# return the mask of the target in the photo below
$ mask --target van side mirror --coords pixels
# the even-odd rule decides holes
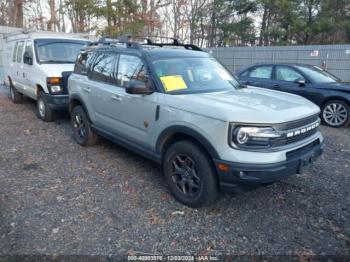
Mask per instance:
[[[137,80],[130,80],[127,85],[126,88],[126,93],[132,94],[136,94],[147,95],[151,94],[154,92],[145,82]]]
[[[29,65],[33,65],[33,57],[31,53],[27,52],[24,53],[23,61],[24,63]]]
[[[300,84],[298,85],[302,87],[303,86],[305,86],[306,82],[306,80],[302,78],[298,78],[300,79],[295,80],[295,83]]]

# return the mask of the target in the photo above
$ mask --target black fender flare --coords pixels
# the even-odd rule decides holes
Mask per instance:
[[[163,147],[166,143],[168,139],[177,134],[184,135],[190,137],[194,140],[198,142],[207,151],[211,158],[215,159],[219,159],[219,155],[215,148],[212,145],[203,135],[191,128],[185,126],[177,125],[175,126],[171,126],[162,131],[157,140],[156,145],[156,151],[158,154],[162,154]]]
[[[73,111],[72,110],[72,101],[74,100],[79,101],[80,105],[81,104],[88,115],[89,117],[90,118],[88,110],[84,103],[82,98],[77,94],[71,94],[73,95],[69,95],[69,112]]]

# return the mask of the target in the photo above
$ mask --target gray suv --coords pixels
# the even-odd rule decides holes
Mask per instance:
[[[100,136],[105,137],[161,164],[165,178],[174,197],[184,204],[193,207],[199,207],[211,204],[218,198],[220,190],[239,191],[276,181],[293,174],[300,173],[323,152],[323,138],[318,129],[320,121],[318,117],[319,109],[315,104],[299,96],[260,88],[243,86],[215,59],[195,46],[182,44],[176,41],[167,44],[155,43],[148,40],[146,45],[129,41],[104,41],[93,43],[79,54],[74,70],[68,81],[70,111],[75,140],[79,145],[88,146],[95,144]]]

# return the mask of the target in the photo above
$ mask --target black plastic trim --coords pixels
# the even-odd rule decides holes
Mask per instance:
[[[52,110],[68,110],[69,100],[69,96],[67,95],[53,95],[44,93],[45,100],[46,100],[49,106]]]
[[[155,152],[151,150],[124,138],[116,135],[111,132],[109,132],[102,128],[96,126],[96,125],[92,124],[92,127],[95,132],[104,137],[115,143],[120,145],[137,153],[159,164],[161,163],[161,156]]]
[[[158,121],[159,119],[160,109],[160,105],[157,105],[155,115],[155,121]]]
[[[318,138],[312,142],[298,149],[294,150],[292,154],[287,154],[287,160],[281,162],[269,164],[238,163],[214,159],[216,166],[219,164],[224,164],[229,166],[229,172],[224,172],[218,169],[217,172],[220,183],[223,190],[236,191],[237,185],[242,185],[247,186],[252,185],[254,186],[269,183],[280,180],[288,176],[293,175],[299,172],[302,165],[306,162],[313,161],[321,155],[324,149],[324,144],[320,142]]]
[[[173,135],[178,134],[184,134],[189,136],[198,141],[208,152],[212,158],[219,158],[219,155],[215,149],[207,139],[202,135],[196,131],[188,127],[184,126],[176,125],[177,126],[173,126],[169,127],[162,131],[162,132],[159,136],[156,145],[156,153],[161,154],[163,147],[167,140],[169,138]]]

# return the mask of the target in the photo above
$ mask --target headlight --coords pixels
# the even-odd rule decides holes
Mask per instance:
[[[47,86],[50,90],[50,93],[55,94],[62,92],[63,90],[61,86],[61,80],[63,80],[59,77],[47,77]]]
[[[254,149],[265,148],[269,148],[274,140],[282,136],[274,128],[270,127],[263,127],[241,126],[231,126],[231,136],[230,138],[231,146],[238,148]]]
[[[58,93],[62,91],[62,88],[59,86],[50,86],[51,93]]]

